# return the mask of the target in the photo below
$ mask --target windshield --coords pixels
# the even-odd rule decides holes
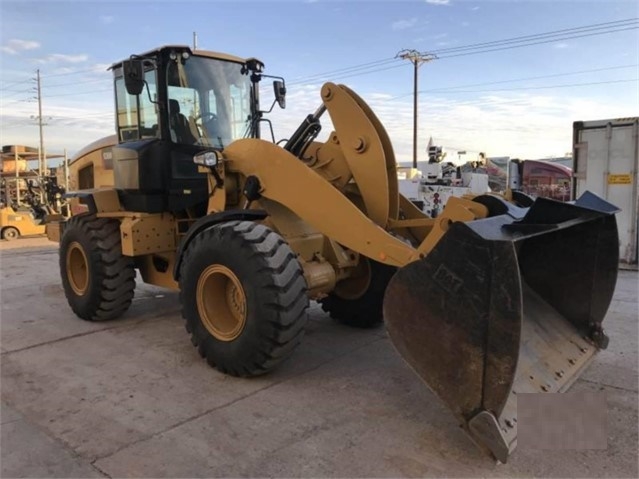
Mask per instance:
[[[209,58],[193,56],[185,60],[181,56],[175,61],[170,63],[167,73],[167,84],[169,103],[169,123],[172,141],[184,144],[197,144],[205,146],[224,148],[234,140],[250,136],[251,132],[251,86],[250,75],[242,72],[243,64]]]

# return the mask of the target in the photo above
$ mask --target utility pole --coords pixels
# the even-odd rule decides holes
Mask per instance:
[[[43,125],[42,110],[41,82],[40,81],[40,71],[41,70],[37,69],[37,88],[38,110],[39,136],[39,176],[41,177],[43,176],[44,164],[45,161],[44,154]]]
[[[418,118],[418,69],[421,64],[437,59],[437,55],[424,52],[419,52],[413,49],[403,49],[395,57],[408,60],[414,65],[414,81],[413,124],[413,168],[417,168]]]
[[[38,168],[38,173],[41,178],[44,174],[47,166],[46,157],[46,153],[44,146],[43,128],[46,124],[42,115],[42,96],[40,72],[39,68],[36,72],[36,76],[35,80],[37,84],[36,88],[37,92],[38,112],[38,117],[31,115],[31,119],[37,120],[39,128],[39,137],[38,160],[39,163]]]
[[[197,48],[197,32],[193,32],[193,49],[196,50]]]
[[[64,176],[64,183],[65,191],[68,192],[69,190],[69,186],[68,181],[69,177],[68,166],[68,161],[67,150],[65,147],[64,152],[64,164],[63,162],[64,168],[63,167]]]
[[[16,203],[19,207],[20,203],[20,185],[19,170],[18,163],[19,159],[17,150],[17,146],[14,146],[14,154],[15,176],[15,183],[16,199]],[[8,195],[10,189],[8,183],[6,188],[7,194],[7,206],[12,206],[9,197],[9,193]]]

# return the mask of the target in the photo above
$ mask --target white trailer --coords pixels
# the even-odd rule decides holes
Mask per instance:
[[[574,199],[588,190],[600,196],[621,209],[617,216],[620,245],[620,267],[637,270],[639,223],[638,219],[639,203],[637,182],[639,165],[639,117],[615,119],[591,121],[578,121],[573,123],[573,181],[572,194]]]

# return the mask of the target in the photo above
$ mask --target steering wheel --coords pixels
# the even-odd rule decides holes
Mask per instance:
[[[219,138],[224,136],[222,127],[219,121],[219,117],[214,113],[210,112],[199,114],[195,119],[196,127],[200,130],[200,135],[204,142],[205,143],[211,143],[216,144],[220,143],[221,147],[222,140]]]
[[[213,133],[218,130],[218,118],[216,114],[211,112],[205,112],[196,116],[193,120],[195,124],[199,131],[200,137],[211,138]]]
[[[217,121],[218,118],[216,114],[211,112],[205,112],[198,115],[194,118],[195,123],[196,122],[201,121],[202,124],[207,123],[212,120]]]

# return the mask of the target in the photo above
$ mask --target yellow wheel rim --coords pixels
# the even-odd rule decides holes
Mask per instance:
[[[89,271],[87,257],[81,245],[77,242],[72,242],[67,249],[66,258],[66,262],[67,276],[71,287],[75,294],[81,296],[85,294],[88,288],[89,282]]]
[[[339,297],[348,300],[354,300],[359,298],[366,293],[370,286],[371,278],[371,270],[370,261],[366,258],[360,255],[360,260],[352,272],[351,276],[339,282],[334,289],[335,294]]]
[[[228,268],[218,264],[207,266],[198,279],[196,294],[199,317],[209,333],[219,340],[228,342],[237,338],[241,333],[246,323],[246,297],[241,284],[236,275]]]

